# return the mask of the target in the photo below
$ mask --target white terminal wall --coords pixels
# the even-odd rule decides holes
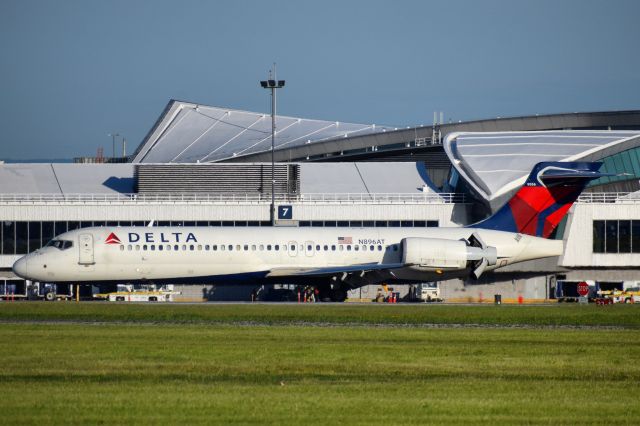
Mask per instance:
[[[611,267],[636,268],[640,266],[640,253],[593,253],[593,220],[640,220],[640,203],[631,201],[627,202],[620,201],[615,203],[575,203],[567,222],[567,227],[565,231],[565,253],[559,260],[559,265],[565,267],[577,267],[588,268]]]
[[[133,192],[133,178],[134,168],[132,164],[75,164],[71,163],[41,164],[0,164],[0,194],[108,194],[129,193]]]
[[[113,194],[134,192],[134,164],[0,164],[0,194]],[[431,192],[420,174],[416,163],[404,162],[391,162],[387,163],[300,163],[300,193],[344,193],[365,194],[370,193],[403,194]]]

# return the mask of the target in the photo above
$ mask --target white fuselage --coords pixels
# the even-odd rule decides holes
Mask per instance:
[[[260,279],[273,277],[276,282],[294,282],[301,277],[295,272],[326,268],[340,269],[365,264],[394,264],[385,280],[391,279],[411,281],[439,280],[468,273],[466,266],[439,267],[399,265],[403,260],[402,240],[409,237],[453,241],[468,239],[473,232],[479,234],[486,244],[497,249],[497,263],[487,269],[494,269],[518,262],[562,254],[562,242],[500,231],[460,228],[295,228],[285,227],[263,228],[173,227],[102,227],[79,229],[59,235],[54,241],[71,241],[71,245],[56,244],[44,247],[18,260],[13,269],[20,276],[34,281],[49,282],[133,282],[138,281],[198,283],[211,282],[221,283],[236,279],[255,282]]]

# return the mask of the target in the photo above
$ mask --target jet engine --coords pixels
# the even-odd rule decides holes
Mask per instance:
[[[402,240],[402,262],[411,268],[423,271],[446,270],[460,270],[471,268],[475,278],[479,278],[487,267],[497,263],[497,253],[496,248],[487,246],[477,233],[473,233],[468,240],[455,240],[432,238],[409,237]]]

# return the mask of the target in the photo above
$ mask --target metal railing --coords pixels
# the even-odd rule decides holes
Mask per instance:
[[[604,193],[584,193],[579,196],[576,202],[578,203],[601,204],[607,203],[630,204],[640,203],[640,193],[632,192],[634,193],[626,192],[606,192]]]
[[[116,204],[267,204],[271,202],[271,194],[246,193],[242,194],[228,193],[132,194],[119,194],[110,193],[106,194],[0,194],[0,204],[103,204],[107,205]],[[276,203],[321,204],[439,204],[466,203],[465,194],[453,193],[411,193],[407,194],[397,193],[309,193],[305,194],[275,194]]]
[[[132,194],[104,193],[106,194],[0,194],[0,204],[158,204],[263,204],[271,202],[271,195],[267,193],[226,193]],[[465,194],[459,193],[317,193],[295,194],[276,194],[275,199],[277,203],[318,204],[437,204],[468,203]],[[640,203],[640,192],[635,193],[623,192],[609,192],[605,193],[584,193],[579,196],[576,203]]]

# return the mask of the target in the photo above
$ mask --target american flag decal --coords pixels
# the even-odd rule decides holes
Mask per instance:
[[[352,244],[352,237],[338,237],[338,243],[341,244]]]
[[[109,235],[105,241],[106,244],[121,244],[121,242],[119,238],[113,232],[109,234]]]

